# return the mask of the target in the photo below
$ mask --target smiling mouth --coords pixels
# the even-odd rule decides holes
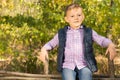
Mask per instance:
[[[76,21],[73,23],[78,23],[80,21]]]

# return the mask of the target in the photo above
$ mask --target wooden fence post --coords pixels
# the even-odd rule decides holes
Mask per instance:
[[[113,59],[111,62],[109,55],[108,58],[108,68],[109,76],[110,78],[114,78],[115,76],[115,72],[114,63]]]

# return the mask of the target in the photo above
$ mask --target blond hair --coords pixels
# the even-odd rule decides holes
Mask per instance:
[[[82,8],[79,4],[75,3],[73,3],[71,4],[66,7],[64,16],[66,16],[67,12],[68,11],[75,8]]]

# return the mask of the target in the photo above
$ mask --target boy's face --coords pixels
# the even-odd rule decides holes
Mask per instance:
[[[65,17],[65,21],[69,23],[70,27],[73,27],[71,28],[75,29],[79,28],[84,19],[84,15],[82,11],[82,8],[73,8],[75,9],[68,10]]]

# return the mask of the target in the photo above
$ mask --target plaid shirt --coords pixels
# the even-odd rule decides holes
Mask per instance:
[[[77,67],[79,68],[77,69],[80,69],[86,66],[87,66],[86,61],[84,59],[84,55],[83,46],[84,48],[83,41],[83,30],[81,25],[81,28],[75,29],[70,28],[72,27],[68,27],[66,41],[66,45],[64,55],[65,53],[65,60],[64,58],[63,68],[66,68],[74,70],[76,66]],[[98,44],[103,47],[107,47],[109,44],[110,42],[111,44],[111,40],[108,39],[99,35],[93,30],[92,31],[92,36],[94,41]],[[44,49],[50,50],[56,46],[58,45],[59,46],[58,34],[56,34],[53,39],[52,39],[42,47],[46,48]]]

